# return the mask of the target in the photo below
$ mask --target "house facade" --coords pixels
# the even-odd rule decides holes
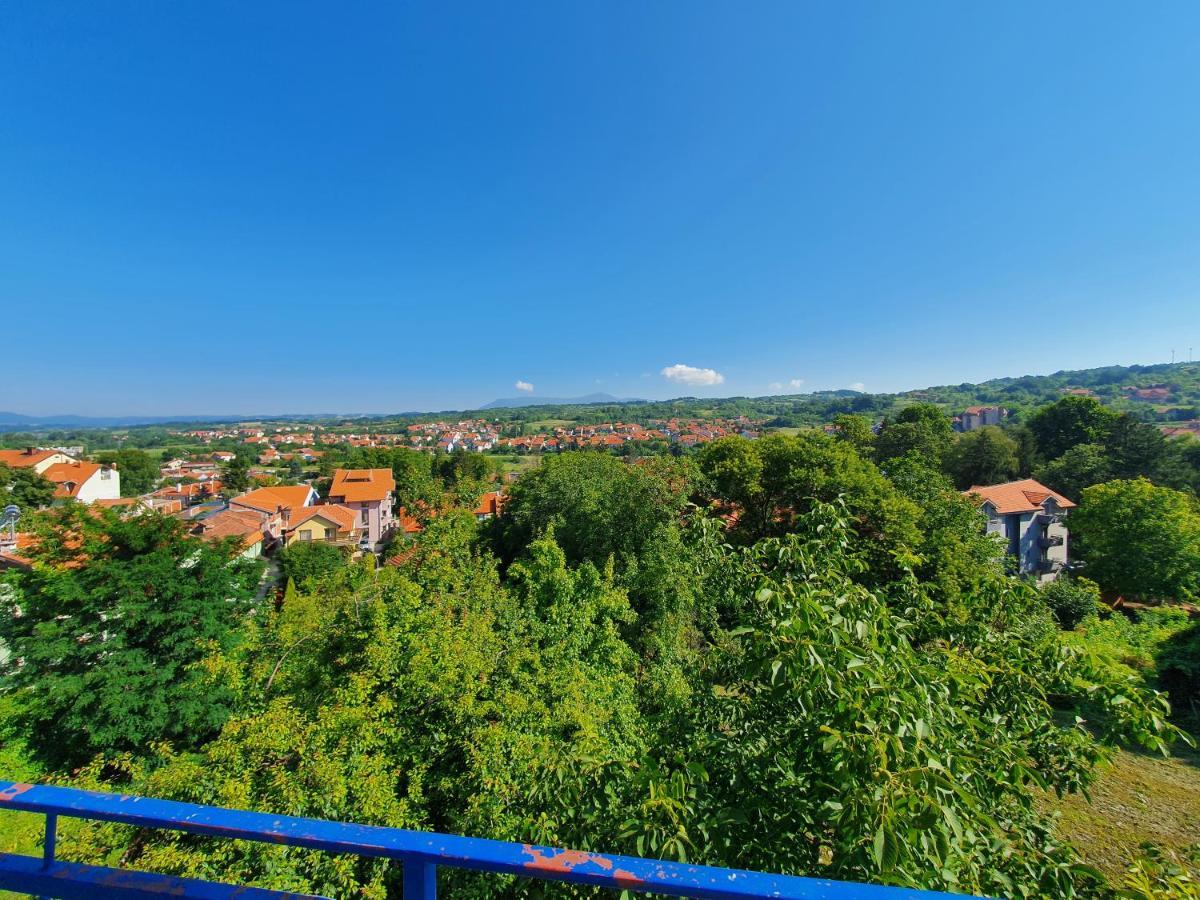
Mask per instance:
[[[1000,425],[1008,415],[1008,410],[999,406],[971,406],[953,420],[957,430],[965,432],[974,430],[987,426]]]
[[[1004,541],[1008,555],[1014,559],[1018,573],[1034,577],[1039,581],[1051,581],[1062,572],[1068,561],[1068,530],[1065,524],[1066,513],[1077,505],[1072,501],[1032,479],[987,486],[974,486],[964,493],[975,501],[986,518],[985,530],[989,534],[996,535]]]
[[[339,504],[355,511],[358,517],[358,527],[364,530],[367,543],[372,551],[378,552],[397,526],[394,513],[395,497],[395,481],[391,469],[339,469],[335,470],[328,498],[330,503]]]
[[[318,499],[315,490],[308,485],[260,487],[231,499],[229,504],[230,510],[248,510],[265,515],[263,531],[269,542],[284,539],[292,518],[303,515],[305,509],[314,505]]]
[[[285,541],[289,546],[297,542],[321,542],[349,546],[356,546],[363,536],[359,512],[338,504],[323,504],[315,506],[307,507],[290,518]]]
[[[12,468],[30,468],[38,474],[54,483],[56,487],[54,498],[59,499],[71,499],[84,503],[92,503],[98,500],[118,499],[120,495],[120,483],[119,472],[115,466],[77,460],[58,450],[50,449],[27,448],[22,450],[0,450],[0,462]]]

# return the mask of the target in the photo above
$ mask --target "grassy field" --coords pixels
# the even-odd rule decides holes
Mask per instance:
[[[523,474],[537,467],[541,461],[541,454],[496,454],[490,458],[500,465],[504,473],[515,472]]]
[[[1086,861],[1117,882],[1144,841],[1164,848],[1182,849],[1200,842],[1200,755],[1186,748],[1179,748],[1171,758],[1120,751],[1110,764],[1106,765],[1090,791],[1091,799],[1076,795],[1052,802],[1060,814],[1059,835],[1075,846]]]
[[[547,419],[528,423],[529,428],[536,432],[548,432],[558,427],[567,427],[575,424],[575,420],[563,419]]]

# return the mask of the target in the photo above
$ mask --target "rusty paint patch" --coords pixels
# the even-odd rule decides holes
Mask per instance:
[[[644,879],[624,869],[618,869],[614,871],[613,876],[618,885],[622,887],[632,887],[644,883]]]
[[[24,793],[32,789],[34,785],[26,783],[14,783],[0,792],[0,802],[7,802]]]
[[[577,867],[591,862],[606,871],[613,869],[613,863],[604,856],[575,850],[550,851],[549,855],[529,844],[523,844],[523,851],[531,856],[532,860],[525,863],[523,867],[546,872],[561,873],[569,873]]]

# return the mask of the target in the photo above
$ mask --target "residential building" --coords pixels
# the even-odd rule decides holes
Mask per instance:
[[[1000,537],[1005,541],[1008,554],[1014,558],[1019,574],[1035,576],[1039,581],[1053,580],[1068,563],[1068,531],[1064,522],[1065,514],[1077,504],[1031,478],[1007,483],[989,486],[974,486],[964,493],[975,500],[986,517],[986,532]]]
[[[339,504],[323,504],[304,508],[294,512],[288,523],[285,541],[287,545],[299,542],[323,542],[351,546],[357,546],[363,535],[359,512]]]
[[[992,425],[1000,425],[1009,414],[1007,409],[999,406],[973,406],[967,408],[958,416],[954,420],[957,430],[965,432]]]
[[[118,499],[120,495],[119,473],[115,467],[86,461],[53,463],[41,472],[42,476],[56,484],[55,499],[72,499],[82,503],[89,503],[106,499]]]
[[[367,541],[373,551],[377,551],[395,528],[394,505],[395,480],[391,469],[382,468],[378,469],[335,469],[328,501],[355,509],[359,516],[359,526],[364,529]]]
[[[316,504],[318,497],[313,487],[306,485],[278,486],[256,488],[230,500],[230,509],[249,510],[266,515],[263,530],[269,541],[284,539],[292,517],[300,515],[305,508]]]
[[[266,538],[264,527],[269,517],[264,513],[251,509],[239,509],[229,508],[198,521],[192,530],[192,533],[213,541],[234,537],[242,549],[241,556],[248,559],[255,559],[262,555]]]
[[[213,499],[220,491],[223,484],[219,481],[209,481],[185,483],[180,482],[160,488],[151,494],[151,498],[165,502],[177,501],[182,510]]]
[[[5,464],[12,468],[30,468],[56,485],[55,499],[73,499],[83,503],[89,503],[103,499],[116,499],[120,497],[120,484],[119,473],[115,466],[78,460],[64,453],[59,449],[42,449],[30,447],[22,450],[0,450],[0,464]]]
[[[492,491],[484,494],[480,499],[473,512],[477,521],[487,520],[499,515],[507,499],[506,495],[501,491]]]
[[[74,458],[57,449],[46,449],[29,447],[21,450],[0,450],[0,463],[13,468],[32,468],[39,474],[44,474],[46,469],[55,464],[75,462]]]

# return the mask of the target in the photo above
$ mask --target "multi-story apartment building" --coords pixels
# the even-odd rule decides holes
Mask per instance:
[[[360,518],[358,525],[363,530],[370,549],[377,552],[396,526],[394,513],[395,499],[395,481],[391,469],[335,469],[328,501],[356,510]]]
[[[1064,523],[1066,512],[1077,504],[1031,478],[1017,481],[989,486],[974,486],[964,493],[975,500],[986,517],[986,533],[1000,536],[1005,541],[1008,554],[1014,558],[1018,573],[1034,576],[1040,581],[1053,580],[1068,563],[1068,531]]]

